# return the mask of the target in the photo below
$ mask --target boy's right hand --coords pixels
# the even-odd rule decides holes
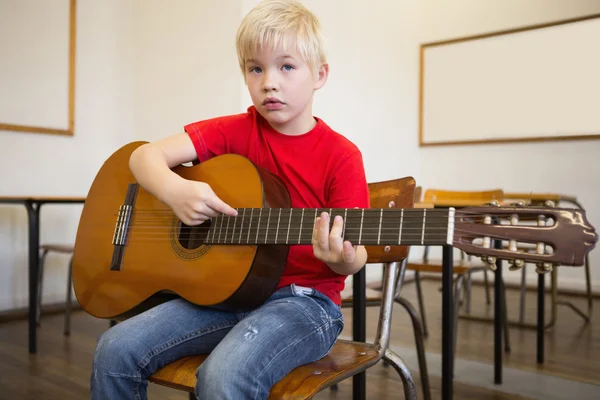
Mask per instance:
[[[221,200],[207,183],[189,180],[178,177],[165,189],[164,201],[173,211],[180,220],[187,225],[191,226],[198,225],[220,214],[224,214],[232,216],[237,216],[237,211]]]

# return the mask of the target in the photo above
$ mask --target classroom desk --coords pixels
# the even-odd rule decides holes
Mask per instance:
[[[61,204],[84,203],[86,197],[60,197],[20,196],[0,196],[0,204],[20,204],[24,205],[27,211],[29,225],[28,230],[29,242],[28,246],[29,254],[29,266],[28,270],[29,292],[29,327],[29,353],[33,354],[37,352],[37,325],[36,323],[38,288],[37,282],[38,278],[39,262],[40,209],[43,204]]]

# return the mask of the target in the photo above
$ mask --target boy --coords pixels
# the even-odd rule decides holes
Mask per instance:
[[[236,40],[239,61],[253,104],[245,113],[197,122],[185,126],[185,132],[141,147],[131,155],[130,167],[139,183],[171,208],[182,221],[189,225],[197,225],[219,214],[236,215],[236,210],[220,200],[207,184],[183,179],[170,170],[174,166],[197,159],[202,162],[214,156],[226,153],[240,154],[280,177],[288,187],[293,207],[369,208],[369,195],[361,154],[357,147],[311,114],[313,94],[326,83],[328,72],[318,21],[314,15],[294,0],[263,1],[245,17],[238,30]],[[249,312],[226,312],[198,306],[181,299],[169,301],[117,325],[101,335],[96,349],[91,380],[92,399],[146,399],[147,378],[162,366],[185,356],[211,353],[197,371],[196,397],[200,399],[266,399],[272,386],[297,366],[320,359],[328,353],[343,328],[340,293],[346,277],[364,267],[367,257],[366,249],[342,240],[343,221],[337,215],[329,232],[329,215],[325,213],[315,220],[312,246],[291,246],[284,273],[275,292],[264,304]]]

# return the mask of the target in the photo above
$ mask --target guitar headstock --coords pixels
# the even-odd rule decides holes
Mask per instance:
[[[538,270],[549,271],[553,265],[583,266],[586,255],[594,248],[598,238],[595,229],[587,220],[584,210],[546,207],[535,207],[513,206],[508,207],[485,206],[481,207],[471,207],[455,210],[454,246],[472,255],[479,256],[491,263],[496,259],[508,260],[513,269],[522,267],[525,262],[534,263],[538,266]]]

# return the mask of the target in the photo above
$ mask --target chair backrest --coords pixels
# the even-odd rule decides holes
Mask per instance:
[[[370,198],[371,208],[413,208],[414,203],[415,181],[411,176],[398,179],[369,183]],[[385,250],[385,246],[366,246],[368,257],[367,263],[383,263],[401,261],[408,256],[408,246],[391,246],[388,253]]]
[[[425,191],[423,202],[428,203],[434,203],[437,201],[441,202],[462,201],[466,200],[475,202],[476,201],[482,204],[488,203],[494,200],[501,202],[504,198],[504,194],[502,189],[496,189],[480,191],[458,191],[434,189],[429,189]]]

